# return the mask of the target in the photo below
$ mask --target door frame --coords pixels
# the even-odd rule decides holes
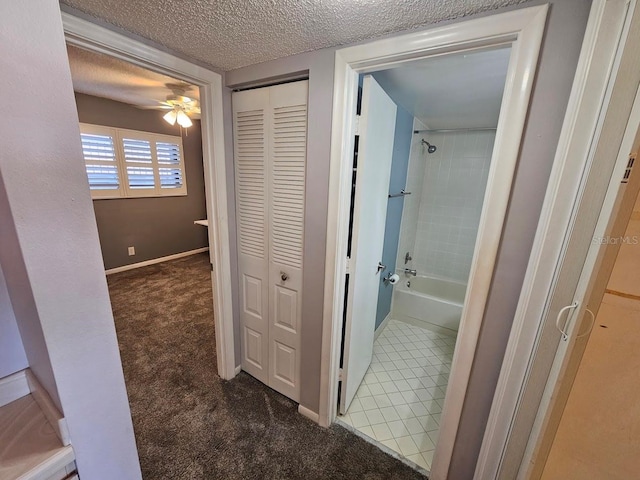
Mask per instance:
[[[330,172],[330,192],[327,227],[326,272],[325,278],[319,423],[326,427],[336,419],[338,376],[343,317],[344,281],[347,270],[347,242],[351,189],[351,165],[355,131],[356,95],[359,75],[428,57],[489,47],[511,45],[511,53],[488,180],[471,270],[467,296],[462,316],[441,422],[441,429],[431,473],[434,480],[446,478],[449,467],[470,375],[512,185],[513,176],[518,156],[548,10],[547,4],[511,11],[339,49],[335,56],[335,63]]]
[[[497,478],[504,464],[507,446],[511,441],[525,442],[519,448],[524,456],[527,439],[521,438],[513,432],[515,418],[523,403],[524,392],[534,363],[550,300],[569,235],[575,222],[575,215],[590,175],[597,175],[601,172],[592,170],[594,152],[611,98],[613,86],[621,66],[620,61],[636,0],[595,0],[592,5],[584,40],[539,223],[494,398],[474,478],[479,480]],[[611,159],[616,165],[613,172],[614,177],[626,163],[627,158],[620,156]],[[592,208],[612,211],[611,196]],[[541,433],[541,419],[531,434],[534,443]],[[546,384],[546,377],[534,379],[541,394]],[[528,463],[533,457],[530,448],[520,465]],[[541,405],[541,415],[546,415],[546,407]],[[555,356],[556,350],[544,354]],[[573,330],[576,322],[569,319]],[[610,185],[620,184],[618,179]],[[572,319],[579,315],[571,314]]]
[[[231,262],[229,233],[223,114],[222,75],[133,39],[63,11],[61,13],[65,38],[68,44],[98,53],[106,54],[153,71],[180,79],[200,87],[201,120],[204,173],[207,217],[209,221],[208,230],[210,261],[212,265],[213,306],[216,336],[218,375],[224,379],[231,379],[236,375],[231,282]]]

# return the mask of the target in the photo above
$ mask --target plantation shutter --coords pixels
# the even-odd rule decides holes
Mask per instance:
[[[93,198],[164,196],[186,195],[187,191],[185,167],[181,137],[92,125],[81,124],[81,139],[88,180]]]
[[[114,138],[115,133],[111,129],[88,129],[81,133],[81,142],[86,171],[90,188],[94,197],[107,196],[121,196],[123,192],[119,174],[116,153]]]

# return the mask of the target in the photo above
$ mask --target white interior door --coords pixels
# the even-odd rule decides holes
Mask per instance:
[[[242,369],[267,385],[295,401],[299,401],[301,311],[306,162],[308,81],[302,81],[233,93],[234,139],[240,292],[240,310]]]
[[[363,86],[361,115],[360,119],[356,187],[354,204],[353,229],[347,302],[343,366],[339,411],[345,414],[371,362],[372,357],[379,282],[384,274],[378,270],[378,264],[382,257],[390,176],[397,108],[395,104],[371,76],[365,76]]]
[[[234,93],[233,100],[234,130],[234,150],[238,236],[238,263],[240,290],[241,358],[242,369],[268,385],[269,330],[268,235],[267,212],[268,176],[268,147],[269,98],[268,89],[256,89]]]
[[[269,385],[276,390],[294,400],[299,401],[301,311],[305,189],[308,80],[270,87],[271,124],[270,143],[270,186],[269,218],[270,242],[269,266],[270,312],[269,338],[270,360]]]

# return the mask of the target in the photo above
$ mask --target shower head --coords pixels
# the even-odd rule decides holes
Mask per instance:
[[[437,148],[436,147],[436,146],[431,144],[425,140],[423,139],[422,138],[421,142],[423,145],[427,145],[427,152],[430,153],[430,154],[435,152]]]

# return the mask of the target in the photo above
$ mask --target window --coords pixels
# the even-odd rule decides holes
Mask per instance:
[[[82,146],[88,180],[93,198],[114,198],[187,195],[187,190],[181,137],[165,135],[86,124],[80,124]]]

